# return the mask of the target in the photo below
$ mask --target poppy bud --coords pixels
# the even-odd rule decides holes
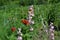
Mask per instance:
[[[12,27],[11,30],[13,32],[17,29],[14,27]]]

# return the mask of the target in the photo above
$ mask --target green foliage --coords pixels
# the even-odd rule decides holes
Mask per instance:
[[[47,3],[52,4],[54,4],[60,2],[60,0],[0,0],[0,6],[9,4],[13,3],[11,4],[17,4],[25,6],[26,5],[31,5],[32,4],[36,5],[45,4],[49,4]]]
[[[43,4],[43,3],[45,3],[45,2],[43,2],[43,0],[39,0],[38,2],[37,0],[34,0],[34,4],[40,4],[40,5],[34,5],[34,13],[35,13],[35,16],[33,18],[34,21],[35,21],[35,24],[31,26],[34,28],[34,31],[33,32],[31,32],[29,30],[30,29],[30,26],[27,26],[23,24],[22,23],[21,21],[22,19],[27,18],[28,15],[28,6],[19,6],[19,2],[21,3],[24,3],[24,5],[29,5],[32,4],[33,2],[32,0],[27,0],[27,1],[23,0],[20,1],[19,0],[17,1],[17,0],[11,0],[15,2],[12,2],[9,4],[4,6],[1,6],[1,8],[0,8],[0,40],[16,40],[17,39],[16,33],[17,34],[17,30],[14,32],[11,31],[11,27],[13,27],[13,26],[16,27],[16,29],[20,27],[22,28],[22,33],[23,33],[23,40],[40,40],[41,39],[41,40],[47,40],[48,37],[47,37],[46,33],[44,32],[44,30],[41,31],[41,29],[43,29],[43,25],[42,25],[42,18],[45,19],[43,21],[45,21],[47,25],[49,24],[47,23],[49,20],[53,20],[54,21],[54,24],[55,26],[60,27],[59,23],[60,23],[60,3],[57,3],[57,4]],[[60,37],[60,32],[55,32],[55,40],[59,40],[59,37]],[[46,3],[48,0],[46,0]],[[41,5],[42,3],[43,5]],[[41,16],[43,17],[41,18]],[[24,1],[22,2],[22,1]],[[42,1],[40,2],[40,1]],[[15,18],[13,19],[13,18]],[[6,1],[6,0],[5,0]],[[10,1],[9,1],[10,2]],[[32,2],[31,1],[32,1]],[[3,2],[4,3],[4,2]],[[29,2],[29,3],[28,3]],[[18,5],[17,4],[18,4]],[[48,26],[47,26],[48,27]]]

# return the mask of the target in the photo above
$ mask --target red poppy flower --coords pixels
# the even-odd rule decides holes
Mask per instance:
[[[11,30],[13,32],[17,29],[14,27],[12,27]]]
[[[28,25],[29,25],[29,21],[25,19],[23,19],[22,22],[23,24]]]

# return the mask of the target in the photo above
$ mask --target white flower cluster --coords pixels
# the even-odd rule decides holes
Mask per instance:
[[[34,24],[34,20],[33,22],[32,19],[34,15],[33,5],[32,4],[29,8],[28,15],[28,20],[30,24]]]
[[[33,5],[32,4],[29,8],[28,15],[28,20],[30,24],[30,25],[34,24],[34,21],[32,19],[34,15]],[[31,26],[30,31],[33,31],[33,28]]]
[[[54,40],[54,27],[52,22],[50,25],[50,30],[49,28],[50,37],[49,35],[50,39],[50,40]]]
[[[31,27],[30,30],[31,31],[35,30]]]
[[[18,33],[18,37],[17,40],[22,40],[22,37],[21,28],[18,28],[17,35]]]

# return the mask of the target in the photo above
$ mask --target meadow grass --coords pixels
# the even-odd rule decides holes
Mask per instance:
[[[0,10],[0,40],[16,40],[17,39],[16,34],[18,33],[14,32],[11,32],[11,27],[13,27],[13,26],[17,28],[15,29],[19,28],[20,27],[24,29],[22,33],[23,33],[23,40],[48,40],[48,36],[47,38],[48,34],[47,36],[45,32],[44,31],[44,30],[41,31],[40,29],[44,29],[43,28],[41,16],[40,18],[41,15],[43,19],[45,19],[43,20],[47,22],[48,19],[47,18],[50,8],[51,10],[53,6],[51,5],[34,5],[34,9],[35,17],[34,15],[33,20],[36,22],[34,23],[36,24],[32,25],[34,29],[34,31],[33,32],[29,32],[29,26],[27,26],[23,24],[22,24],[21,20],[27,18],[28,14],[28,10],[29,6],[22,6],[14,5],[10,4],[12,5],[6,5],[1,7]],[[56,32],[55,40],[59,40],[60,34],[59,32]],[[47,23],[46,22],[46,24],[47,24]],[[18,30],[16,30],[16,31],[17,31]],[[58,36],[58,34],[59,34],[59,35]]]

